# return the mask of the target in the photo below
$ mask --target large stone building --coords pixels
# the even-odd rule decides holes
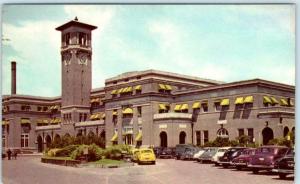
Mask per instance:
[[[16,63],[12,61],[12,94],[2,96],[2,137],[3,147],[21,149],[25,151],[41,151],[54,140],[66,135],[72,136],[93,134],[106,139],[106,145],[119,144],[165,146],[173,147],[177,144],[190,143],[201,145],[208,141],[214,140],[217,136],[233,139],[241,135],[250,135],[252,141],[259,144],[265,144],[271,139],[285,136],[295,129],[294,109],[295,87],[274,82],[257,79],[227,83],[172,73],[154,70],[128,72],[106,80],[104,88],[91,89],[92,47],[91,49],[92,31],[97,27],[80,22],[76,19],[56,28],[61,34],[62,96],[53,98],[22,95],[16,93]]]

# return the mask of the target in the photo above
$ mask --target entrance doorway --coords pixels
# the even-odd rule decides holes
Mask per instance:
[[[274,138],[273,130],[271,128],[267,127],[265,128],[264,128],[262,132],[263,140],[263,145],[267,145],[270,140]]]
[[[287,136],[289,132],[289,128],[287,127],[285,127],[283,133],[283,137],[286,137]]]
[[[51,144],[51,138],[48,134],[45,139],[46,141],[46,147],[49,148]]]
[[[38,148],[38,152],[43,152],[43,140],[41,136],[38,136],[37,139]]]
[[[186,133],[183,131],[181,131],[179,135],[179,144],[185,144],[186,140],[185,142],[186,137]]]
[[[163,131],[163,132],[160,133],[160,146],[163,147],[167,147],[168,146],[167,142],[168,143],[167,137],[167,133]]]

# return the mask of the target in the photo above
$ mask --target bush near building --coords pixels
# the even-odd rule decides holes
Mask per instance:
[[[237,136],[236,140],[229,140],[228,138],[224,138],[218,137],[213,141],[206,142],[204,145],[204,147],[224,147],[229,146],[234,147],[238,146],[247,147],[257,147],[259,146],[253,143],[250,143],[250,137],[245,135],[242,136],[238,137]]]

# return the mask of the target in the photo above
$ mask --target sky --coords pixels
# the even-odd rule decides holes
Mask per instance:
[[[61,77],[60,34],[55,28],[77,17],[82,22],[97,26],[99,28],[93,31],[92,40],[93,53],[92,58],[92,88],[103,87],[105,79],[127,72],[153,69],[183,74],[226,82],[231,82],[259,78],[291,85],[295,85],[295,5],[290,5],[4,5],[2,13],[2,94],[10,94],[10,61],[17,61],[17,94],[52,97],[61,95]]]

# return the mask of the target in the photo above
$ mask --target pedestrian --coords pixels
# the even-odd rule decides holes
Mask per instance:
[[[11,156],[12,152],[10,149],[7,150],[8,160],[11,160]]]
[[[17,150],[14,150],[13,155],[13,156],[16,161],[17,157],[17,153],[18,154]]]

